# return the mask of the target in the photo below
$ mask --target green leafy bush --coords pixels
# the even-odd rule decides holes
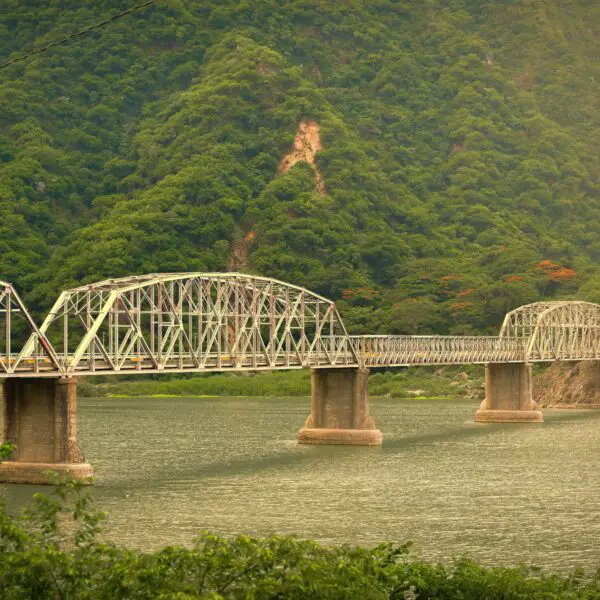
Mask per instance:
[[[203,532],[189,548],[170,546],[151,553],[119,547],[99,539],[102,514],[94,509],[89,490],[79,483],[67,480],[58,484],[52,497],[35,493],[32,504],[17,517],[10,516],[0,504],[0,598],[14,600],[44,598],[105,600],[134,599],[245,599],[268,600],[276,598],[297,599],[399,600],[414,599],[512,600],[566,598],[597,598],[600,594],[600,574],[587,576],[581,571],[559,576],[545,574],[532,567],[506,568],[486,568],[466,558],[461,558],[449,564],[427,564],[410,554],[410,544],[382,544],[373,548],[349,547],[328,547],[290,537],[273,536],[261,539],[242,535],[230,540]]]

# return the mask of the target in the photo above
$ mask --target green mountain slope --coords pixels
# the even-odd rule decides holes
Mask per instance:
[[[476,2],[472,0],[344,2],[274,0],[204,2],[160,0],[155,5],[0,72],[0,276],[18,284],[38,310],[48,306],[60,287],[107,277],[153,271],[242,269],[301,284],[338,300],[347,325],[355,331],[422,333],[492,331],[508,308],[544,297],[580,297],[599,301],[597,260],[600,255],[600,166],[595,147],[600,134],[599,9],[592,0]],[[0,19],[0,57],[4,60],[73,32],[132,5],[130,1],[102,0],[92,3],[6,0]],[[315,165],[299,160],[307,150]]]

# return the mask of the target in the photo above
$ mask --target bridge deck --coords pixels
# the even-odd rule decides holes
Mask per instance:
[[[57,354],[58,369],[49,358],[27,358],[11,355],[10,362],[0,355],[0,364],[8,366],[1,374],[0,378],[12,376],[42,376],[55,377],[64,374],[76,376],[130,374],[153,372],[192,372],[278,370],[305,368],[339,368],[360,366],[374,368],[436,365],[477,364],[517,362],[525,362],[525,346],[524,342],[498,337],[464,336],[348,336],[353,352],[343,348],[341,336],[330,337],[324,336],[321,342],[332,351],[314,351],[303,355],[297,351],[273,353],[268,351],[259,353],[173,353],[168,356],[158,358],[148,353],[129,353],[116,362],[96,354],[84,353],[72,367],[73,355]]]

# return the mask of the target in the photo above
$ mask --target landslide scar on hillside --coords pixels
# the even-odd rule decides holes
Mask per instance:
[[[251,229],[242,239],[233,243],[231,254],[228,260],[227,267],[229,271],[240,271],[246,269],[248,266],[249,250],[249,246],[256,236],[256,233]]]
[[[315,171],[316,187],[317,192],[322,196],[326,195],[325,187],[322,176],[315,163],[315,159],[316,153],[322,149],[320,134],[320,127],[318,123],[312,120],[303,120],[299,123],[293,147],[283,158],[280,163],[279,168],[280,173],[285,173],[291,169],[296,163],[303,161],[311,165]]]

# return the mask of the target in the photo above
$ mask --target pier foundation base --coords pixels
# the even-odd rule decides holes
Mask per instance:
[[[371,445],[382,445],[382,435],[368,413],[368,370],[356,368],[334,368],[332,369],[313,369],[311,373],[312,394],[311,403],[311,414],[297,436],[299,443],[306,444]]]
[[[485,376],[485,397],[474,417],[476,422],[508,423],[513,422],[543,422],[543,415],[538,406],[533,400],[532,391],[531,365],[523,363],[491,363],[486,365]]]
[[[1,400],[3,416],[3,441],[13,442],[17,447],[11,458],[0,464],[0,482],[43,484],[52,483],[46,472],[52,471],[63,477],[68,473],[74,478],[88,483],[93,473],[92,467],[86,463],[76,438],[76,382],[71,379],[27,378],[7,379],[2,386]]]

